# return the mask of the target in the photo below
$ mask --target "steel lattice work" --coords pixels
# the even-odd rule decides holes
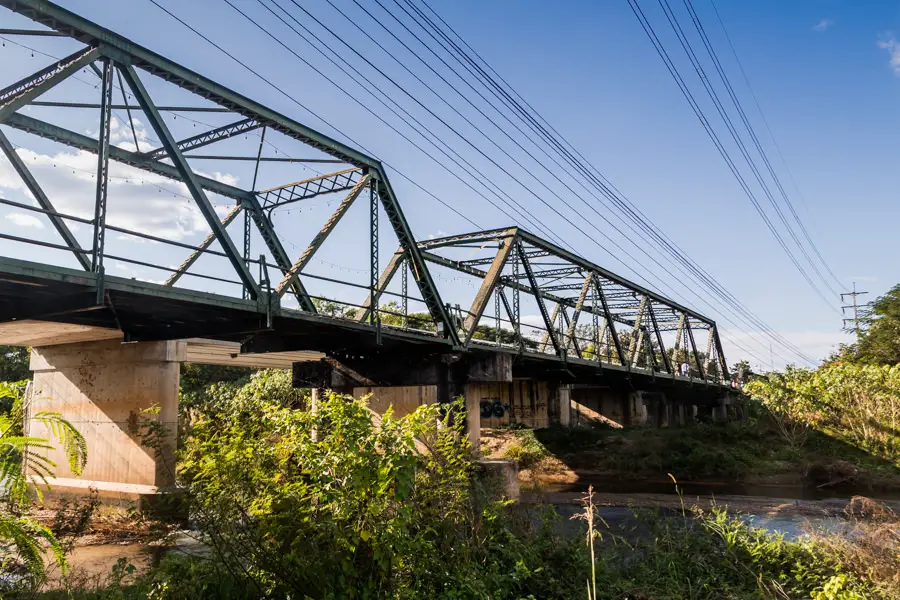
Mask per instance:
[[[0,198],[0,203],[48,218],[63,243],[3,233],[0,239],[71,253],[81,270],[3,258],[4,283],[0,284],[3,320],[31,318],[98,324],[123,330],[130,339],[169,339],[192,336],[229,337],[260,349],[347,347],[355,343],[436,345],[452,350],[513,352],[560,363],[722,381],[728,376],[715,322],[525,231],[509,228],[416,242],[381,162],[254,101],[86,19],[44,0],[0,0],[1,5],[79,44],[75,52],[0,89],[0,126],[96,156],[92,218],[61,212],[5,133],[0,129],[0,147],[38,206]],[[181,185],[211,233],[197,245],[116,225],[107,217],[116,200],[110,192],[111,162]],[[354,285],[335,277],[313,275],[308,268],[354,205],[365,207],[365,259],[365,283]],[[276,233],[282,208],[294,209],[332,196],[337,204],[305,246],[297,246],[294,259],[283,244],[290,237]],[[187,255],[180,264],[168,265],[111,253],[107,233],[111,232],[181,249]],[[334,170],[259,190],[256,176],[266,163],[335,164]],[[440,269],[481,282],[468,309],[445,303],[431,272]],[[100,126],[95,137],[25,112],[28,107],[46,110],[97,110]],[[44,99],[48,93],[85,71],[98,81],[92,102]],[[206,161],[249,161],[255,167],[249,190],[196,165]],[[316,154],[308,159],[264,156],[267,134],[283,136]],[[134,264],[167,272],[163,281],[143,282],[109,275],[109,261]],[[191,135],[176,135],[176,115],[201,112],[216,114],[223,122]],[[255,156],[196,154],[197,148],[225,148],[253,132],[260,134]],[[350,286],[354,296],[369,295],[361,305],[308,291],[315,279]],[[196,102],[173,107],[156,103],[153,88],[160,85],[173,86]],[[220,291],[185,289],[184,281],[191,278],[241,287],[241,300]],[[134,147],[114,141],[115,110],[125,110]],[[377,249],[389,232],[400,246],[382,270]],[[198,266],[209,257],[226,261],[230,277],[200,272]],[[135,129],[139,117],[160,142],[148,148]],[[90,244],[81,243],[72,227],[91,230]],[[233,236],[228,229],[243,216],[243,236]],[[262,240],[263,251],[253,257],[251,239]],[[409,302],[420,302],[425,312],[410,314]],[[705,352],[694,335],[705,329]],[[398,293],[389,289],[398,274],[402,287]],[[382,302],[385,296],[400,299],[400,305]],[[231,206],[214,204],[222,198]]]

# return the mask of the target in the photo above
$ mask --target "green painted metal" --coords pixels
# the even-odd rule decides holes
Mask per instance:
[[[177,143],[151,100],[150,96],[133,67],[126,65],[121,69],[125,79],[142,108],[156,134],[166,149],[181,179],[185,184],[230,261],[241,280],[247,288],[252,299],[259,298],[259,287],[234,245],[226,230],[221,224],[217,213],[205,194],[190,166],[177,147]]]

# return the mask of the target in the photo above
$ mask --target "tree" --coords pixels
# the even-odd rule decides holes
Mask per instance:
[[[856,354],[857,360],[867,364],[878,364],[891,365],[900,363],[900,283],[887,293],[874,301],[871,308],[871,314],[863,321],[864,330],[859,341]]]
[[[31,485],[32,475],[46,485],[55,463],[39,452],[53,449],[49,439],[26,436],[23,429],[25,411],[23,385],[0,381],[0,397],[11,398],[14,404],[9,414],[0,415],[0,483],[5,489],[5,495],[0,503],[0,572],[13,572],[17,568],[24,570],[33,585],[45,579],[44,555],[46,551],[43,544],[48,546],[65,574],[67,567],[62,546],[50,530],[25,515],[36,496],[39,502],[42,498],[41,487]],[[31,416],[33,421],[43,424],[57,442],[63,445],[71,472],[78,476],[86,465],[87,449],[83,436],[58,413],[42,411]]]
[[[0,381],[4,381],[11,382],[24,380],[32,378],[29,366],[30,348],[22,346],[0,346]]]

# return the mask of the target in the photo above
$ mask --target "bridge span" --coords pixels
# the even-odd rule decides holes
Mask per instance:
[[[517,226],[445,237],[416,239],[382,162],[46,0],[0,0],[0,5],[41,28],[18,30],[19,35],[51,40],[66,55],[36,70],[24,64],[22,77],[0,89],[0,147],[19,179],[20,198],[0,197],[0,208],[40,220],[45,226],[0,232],[0,336],[27,326],[33,346],[39,402],[85,423],[88,442],[107,446],[85,477],[112,492],[170,482],[154,461],[142,456],[124,427],[137,409],[160,403],[174,428],[179,363],[187,360],[176,340],[205,339],[231,343],[236,357],[316,351],[293,363],[295,386],[347,390],[426,386],[438,402],[466,394],[470,434],[477,438],[482,401],[505,398],[515,405],[531,394],[532,424],[569,423],[575,414],[615,414],[625,422],[646,417],[673,425],[705,407],[721,408],[731,386],[715,321]],[[145,193],[148,184],[176,201],[166,206],[194,220],[192,229],[159,225],[167,217]],[[72,173],[70,188],[43,179],[51,168]],[[81,159],[92,156],[90,173],[65,163],[67,156]],[[290,221],[292,210],[318,217]],[[73,339],[71,326],[88,333]],[[221,176],[240,169],[241,177]]]

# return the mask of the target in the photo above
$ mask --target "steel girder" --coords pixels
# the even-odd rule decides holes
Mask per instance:
[[[713,321],[659,295],[518,228],[508,228],[451,236],[419,242],[427,261],[483,280],[462,329],[464,345],[468,346],[492,292],[497,294],[496,304],[504,307],[515,332],[521,337],[516,308],[519,294],[533,299],[541,316],[543,341],[536,342],[537,352],[545,352],[549,347],[564,362],[571,351],[580,358],[590,356],[599,362],[612,361],[628,369],[644,369],[676,376],[676,370],[664,339],[664,332],[677,332],[673,351],[677,353],[681,330],[689,341],[695,328],[707,329],[711,346],[721,363],[718,335]],[[700,354],[694,343],[688,352],[701,378],[710,379],[709,369],[700,367],[703,355],[713,360],[713,351]],[[453,259],[448,255],[461,250],[471,255],[473,243],[492,255],[481,258]],[[591,334],[579,334],[579,319],[583,313],[591,314],[591,324],[583,325]],[[505,255],[510,247],[515,248],[512,269],[503,270],[508,261]],[[379,289],[386,287],[393,273],[389,269],[383,274]],[[578,289],[578,297],[558,296],[557,291]],[[508,288],[515,296],[511,307],[503,291]],[[621,334],[616,325],[628,327],[627,334]],[[403,252],[399,249],[394,259],[401,262]],[[603,357],[600,343],[607,347],[607,357]],[[547,309],[547,302],[554,304],[552,314]],[[488,271],[475,265],[492,265]],[[586,349],[591,343],[594,348],[586,354]],[[562,266],[543,268],[545,264]]]
[[[262,105],[46,0],[0,0],[1,5],[84,44],[85,48],[0,91],[0,123],[98,154],[98,173],[104,172],[109,159],[183,182],[214,233],[174,274],[176,281],[214,240],[219,242],[246,289],[256,298],[262,291],[249,272],[246,256],[239,254],[224,228],[242,209],[251,217],[284,276],[279,292],[291,286],[305,310],[316,311],[300,280],[302,267],[290,263],[265,209],[328,192],[355,188],[365,175],[372,194],[373,241],[379,203],[401,246],[380,278],[371,282],[369,306],[377,310],[378,297],[399,268],[412,275],[431,316],[451,345],[459,348],[469,344],[493,292],[496,306],[503,306],[518,338],[520,350],[525,351],[520,321],[521,299],[530,297],[536,303],[557,356],[565,361],[569,346],[582,355],[577,333],[579,314],[587,312],[602,330],[593,327],[594,354],[599,360],[599,341],[609,336],[620,364],[629,369],[637,350],[626,357],[616,331],[616,322],[638,333],[638,345],[646,343],[650,368],[657,366],[649,326],[654,330],[657,348],[666,354],[660,336],[663,331],[677,331],[676,351],[682,335],[689,341],[699,375],[707,376],[694,340],[693,327],[709,330],[707,360],[715,352],[724,372],[724,358],[715,322],[530,233],[516,228],[485,231],[416,243],[380,161]],[[16,112],[86,65],[103,75],[93,63],[103,61],[108,81],[115,70],[125,78],[164,147],[146,153],[132,152]],[[206,178],[193,171],[184,152],[260,127],[275,130],[352,167],[344,171],[256,193]],[[178,142],[172,135],[135,70],[147,72],[217,105],[203,109],[229,111],[243,119]],[[485,280],[467,317],[459,324],[452,319],[427,266],[435,263]],[[445,248],[497,242],[497,250],[508,255],[456,260],[437,254]],[[214,193],[237,200],[237,205],[222,223],[205,194]],[[545,304],[554,301],[565,324],[565,333],[556,331]],[[554,295],[553,285],[560,289],[581,289],[577,298]],[[56,226],[72,251],[83,253],[61,227]],[[99,207],[105,195],[104,178],[98,179],[97,202]],[[110,87],[104,83],[105,98],[98,106],[111,105]],[[375,247],[370,248],[373,270],[378,267]],[[312,254],[317,243],[315,239],[303,256]],[[502,273],[510,261],[513,273]],[[635,304],[646,304],[646,316]],[[173,163],[161,162],[164,153]],[[340,220],[340,212],[328,222]],[[681,327],[672,327],[677,318]],[[507,290],[514,295],[510,303]]]
[[[408,224],[380,161],[225,87],[120,35],[46,0],[0,0],[0,5],[88,46],[83,55],[74,55],[61,69],[58,63],[50,66],[34,78],[40,85],[23,83],[5,91],[11,99],[0,110],[12,117],[23,117],[14,113],[15,107],[37,97],[41,92],[19,89],[24,85],[29,88],[47,88],[101,56],[114,61],[120,69],[140,69],[254,122],[258,126],[277,131],[350,165],[368,171],[373,179],[377,196],[394,232],[409,258],[412,275],[434,321],[447,332],[448,341],[454,346],[460,345],[458,335]],[[218,218],[211,219],[203,201],[207,189],[211,186],[195,173],[177,164],[174,167],[110,146],[110,159],[125,158],[139,167],[161,172],[186,184],[230,258],[232,253]],[[251,192],[231,190],[230,197],[238,197],[248,207],[282,270],[290,268],[289,260],[277,250],[280,245],[270,225],[257,209],[258,201]],[[247,288],[255,293],[257,282],[246,281],[246,263],[240,258],[240,264],[234,263],[234,267]],[[178,141],[167,140],[167,153],[180,164]],[[58,139],[79,137],[61,128],[55,128],[52,135]],[[32,121],[27,127],[46,131],[54,127]],[[97,148],[96,140],[80,140],[80,145]],[[161,121],[152,123],[157,130]],[[299,299],[304,305],[304,294]]]

